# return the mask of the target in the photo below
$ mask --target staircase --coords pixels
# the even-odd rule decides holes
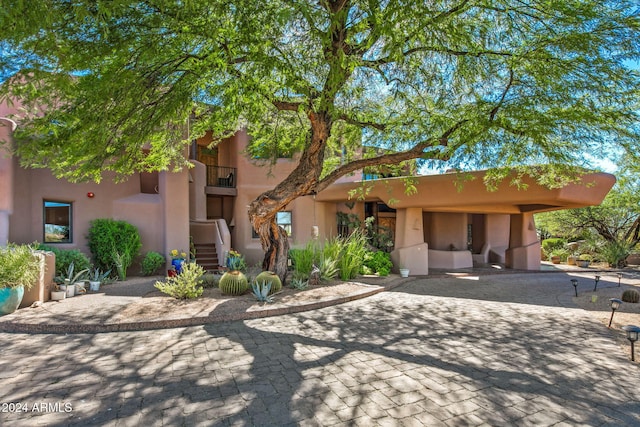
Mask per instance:
[[[195,244],[196,256],[197,264],[209,272],[212,271],[218,271],[219,269],[218,256],[216,250],[215,244]]]

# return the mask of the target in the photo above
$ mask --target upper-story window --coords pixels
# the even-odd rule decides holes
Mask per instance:
[[[43,207],[44,228],[43,232],[44,236],[43,243],[72,243],[72,204],[68,202],[45,200]]]

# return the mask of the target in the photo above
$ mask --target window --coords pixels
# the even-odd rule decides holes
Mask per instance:
[[[278,212],[276,217],[276,221],[278,225],[283,227],[287,233],[288,236],[291,236],[292,230],[292,212],[290,211],[281,211],[283,212]]]
[[[71,222],[72,216],[72,207],[71,203],[55,201],[50,201],[44,200],[44,243],[68,243],[72,242]]]
[[[291,236],[292,232],[292,211],[282,211],[277,213],[276,218],[276,222],[278,225],[283,227],[289,237]],[[256,231],[252,229],[252,238],[260,238]]]

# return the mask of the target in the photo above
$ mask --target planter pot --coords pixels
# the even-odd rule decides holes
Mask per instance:
[[[75,295],[75,285],[60,285],[60,289],[65,291],[66,294],[66,298],[74,297]]]
[[[22,286],[12,288],[0,288],[0,315],[4,315],[9,314],[15,312],[22,301],[24,294],[24,287]]]
[[[577,257],[573,256],[568,256],[567,259],[567,264],[570,265],[576,265]]]
[[[590,261],[582,260],[576,260],[576,264],[580,267],[585,268],[589,267],[590,263]]]
[[[90,291],[96,292],[99,291],[100,286],[101,282],[99,281],[89,281],[90,289]]]
[[[86,293],[87,291],[85,285],[86,287],[86,283],[83,281],[84,282],[80,282],[75,285],[75,295],[81,295]]]
[[[554,264],[560,264],[561,262],[561,258],[558,256],[552,256],[551,258],[551,262]]]
[[[176,274],[180,274],[184,260],[182,259],[173,259],[172,262],[172,266],[175,268]]]
[[[399,270],[401,277],[409,277],[410,270],[408,269],[401,269]]]
[[[56,301],[60,301],[65,299],[66,297],[66,291],[64,290],[57,291],[53,290],[55,291],[51,291],[51,300]]]

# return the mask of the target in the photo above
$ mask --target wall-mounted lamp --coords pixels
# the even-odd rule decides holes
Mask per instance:
[[[94,198],[95,194],[92,192],[88,192],[87,195],[88,198]]]

